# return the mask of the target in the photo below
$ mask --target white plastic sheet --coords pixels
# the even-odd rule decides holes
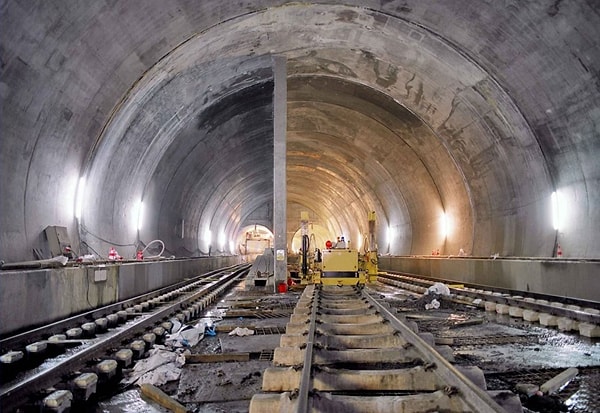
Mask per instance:
[[[171,381],[178,380],[181,373],[181,368],[185,363],[185,356],[183,352],[175,352],[167,349],[163,346],[156,346],[151,351],[147,358],[139,360],[135,365],[128,379],[124,380],[128,383],[135,383],[139,385],[146,383],[159,386]]]
[[[431,302],[431,303],[426,304],[425,307],[427,310],[432,309],[437,309],[440,307],[440,303],[438,300],[434,299]]]
[[[229,333],[230,336],[236,335],[239,336],[244,336],[253,335],[255,331],[244,327],[236,327],[235,329],[230,332]]]
[[[175,333],[167,336],[165,343],[168,346],[176,348],[185,347],[193,347],[197,345],[199,341],[203,339],[204,335],[204,324],[202,328],[198,328],[190,326],[186,326]]]
[[[442,283],[437,282],[428,288],[427,293],[428,294],[432,293],[444,296],[450,296],[450,291],[447,285],[446,285]]]

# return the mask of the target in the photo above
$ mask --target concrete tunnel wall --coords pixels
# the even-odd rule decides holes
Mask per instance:
[[[598,3],[588,1],[566,2],[535,0],[524,3],[454,0],[362,1],[290,3],[264,0],[239,3],[212,1],[68,1],[22,2],[8,0],[1,5],[0,94],[2,100],[0,154],[0,259],[11,262],[32,258],[32,248],[46,248],[42,232],[47,225],[67,226],[77,252],[94,251],[105,256],[111,244],[118,245],[123,255],[132,255],[137,245],[160,237],[171,254],[195,255],[223,249],[217,239],[234,240],[241,228],[272,219],[272,55],[285,55],[288,65],[288,238],[299,226],[298,210],[310,211],[311,221],[355,241],[365,233],[367,211],[377,211],[379,251],[395,254],[426,254],[436,248],[453,255],[461,248],[474,255],[552,256],[559,241],[567,257],[598,257],[600,253],[600,50],[600,16]],[[557,189],[562,200],[561,227],[555,232],[550,219],[550,195]],[[73,218],[78,181],[88,177],[81,220]],[[133,208],[144,200],[144,226],[138,235]],[[440,233],[440,215],[445,210],[453,225],[447,238]],[[209,243],[204,240],[209,229],[213,235]]]
[[[410,274],[423,275],[441,279],[502,288],[512,290],[553,295],[557,297],[569,297],[596,302],[600,302],[600,291],[596,288],[597,282],[597,276],[600,272],[600,261],[588,261],[566,262],[562,260],[540,260],[498,259],[494,260],[471,258],[444,258],[428,259],[421,257],[380,257],[380,269]]]
[[[24,328],[37,326],[53,322],[70,316],[134,297],[210,271],[216,269],[240,263],[239,257],[230,256],[156,262],[117,264],[111,264],[104,266],[87,266],[32,270],[17,270],[4,272],[0,278],[0,312],[2,319],[0,326],[0,336],[4,336]]]

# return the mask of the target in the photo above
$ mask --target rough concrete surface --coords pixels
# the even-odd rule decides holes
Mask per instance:
[[[453,280],[457,282],[472,283],[514,290],[526,291],[559,296],[565,296],[598,302],[600,301],[600,288],[597,287],[600,264],[597,260],[591,261],[569,262],[553,259],[522,260],[515,257],[509,257],[501,259],[489,259],[481,257],[440,257],[432,260],[425,257],[380,257],[379,264],[382,270],[416,274],[438,278]]]
[[[273,55],[287,58],[287,245],[299,227],[299,211],[308,211],[311,222],[326,237],[344,236],[360,246],[369,210],[378,213],[377,240],[381,252],[401,255],[464,250],[473,255],[552,256],[560,243],[564,256],[594,258],[600,255],[600,207],[598,119],[600,100],[599,8],[595,1],[488,2],[413,0],[286,3],[274,0],[249,1],[241,5],[223,1],[181,2],[112,1],[81,5],[75,1],[34,3],[9,0],[2,4],[0,97],[2,101],[0,161],[0,259],[13,262],[32,258],[34,249],[48,249],[42,231],[48,225],[67,226],[75,251],[104,253],[114,243],[130,256],[140,244],[162,238],[168,254],[183,256],[237,251],[245,228],[261,224],[273,229]],[[551,192],[559,191],[559,230],[552,226]],[[84,195],[80,219],[74,219],[77,194]],[[77,191],[82,176],[88,184]],[[137,212],[143,200],[143,219]]]
[[[419,331],[433,333],[435,343],[449,345],[453,352],[455,365],[477,366],[484,371],[488,390],[501,390],[514,389],[518,383],[527,383],[539,386],[566,369],[576,367],[581,371],[579,375],[553,395],[536,395],[521,398],[523,405],[537,412],[553,412],[568,411],[580,413],[598,410],[599,402],[596,389],[600,379],[600,347],[597,339],[590,339],[574,333],[566,333],[518,318],[443,300],[438,310],[424,310],[424,302],[432,300],[429,296],[415,297],[398,295],[395,289],[379,284],[373,284],[369,288],[375,290],[405,317],[416,324]]]
[[[3,272],[0,277],[0,334],[8,334],[17,330],[52,322],[57,320],[139,295],[180,281],[187,277],[194,277],[212,270],[239,263],[240,257],[230,256],[148,263],[110,264],[106,265],[107,275],[106,280],[96,281],[94,277],[94,267],[78,266],[47,270],[17,270]]]
[[[183,369],[177,392],[177,397],[181,402],[190,403],[201,403],[245,400],[247,404],[254,394],[259,392],[262,385],[262,375],[264,370],[272,365],[271,361],[250,360],[246,362],[212,363],[207,363],[188,365]]]
[[[367,287],[368,291],[377,295],[418,327],[418,332],[430,334],[437,344],[443,344],[452,351],[455,365],[470,368],[477,366],[485,373],[488,390],[510,390],[515,386],[501,380],[505,375],[526,374],[528,381],[539,386],[562,370],[571,367],[577,367],[581,373],[572,382],[568,391],[563,389],[556,398],[558,403],[566,403],[576,412],[589,411],[590,406],[597,406],[593,398],[594,372],[600,368],[600,351],[596,340],[560,332],[505,315],[490,313],[474,307],[443,300],[439,310],[424,310],[424,299],[376,282]],[[165,391],[192,411],[207,413],[248,412],[250,398],[261,391],[265,369],[272,367],[272,361],[252,359],[246,362],[210,362],[184,365],[180,380],[163,386]],[[243,284],[207,311],[207,315],[227,316],[227,311],[237,311],[253,302],[264,302],[272,306],[279,302],[286,307],[297,298],[296,294],[275,295],[267,293],[263,296],[244,291]],[[252,352],[262,347],[246,342],[247,347],[242,346],[245,340],[252,337],[229,337],[227,332],[218,332],[215,337],[207,336],[191,350],[194,354],[221,355],[225,352],[221,344],[238,340],[241,347],[230,348],[236,352],[247,351]],[[288,317],[260,320],[246,317],[242,319],[230,317],[219,320],[215,318],[217,327],[227,331],[237,326],[251,326],[261,321],[269,321],[271,326],[288,321]],[[123,398],[132,400],[131,406],[143,406],[144,400],[135,400],[135,394],[127,393],[102,403],[104,410],[113,413],[130,412],[123,405]],[[531,406],[550,400],[542,398],[538,401],[532,395],[527,401]],[[279,334],[253,338],[275,341]]]

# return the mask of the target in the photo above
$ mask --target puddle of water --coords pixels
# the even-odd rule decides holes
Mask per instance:
[[[530,368],[548,368],[591,367],[600,365],[600,341],[588,339],[572,333],[565,333],[535,325],[521,323],[511,320],[506,324],[495,324],[504,320],[495,319],[495,321],[481,325],[448,332],[448,336],[459,336],[463,335],[484,336],[486,331],[515,336],[535,336],[537,344],[516,344],[494,345],[459,349],[456,354],[479,359],[486,363],[495,364],[499,370],[504,370]]]
[[[143,399],[137,389],[132,389],[116,395],[110,399],[98,403],[95,413],[136,413],[140,412],[147,413],[165,413],[170,411],[162,408]]]

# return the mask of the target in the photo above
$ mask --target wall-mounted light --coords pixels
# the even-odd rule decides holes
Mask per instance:
[[[204,235],[203,239],[207,246],[210,246],[212,241],[212,231],[208,228],[207,228],[204,233]]]
[[[226,235],[224,231],[223,231],[219,233],[219,240],[218,238],[219,244],[219,248],[221,251],[224,250],[225,245],[226,241]]]
[[[394,238],[395,233],[394,229],[390,226],[387,230],[387,242],[389,246],[392,242]]]
[[[445,238],[449,235],[450,225],[450,220],[448,215],[444,212],[442,212],[440,216],[440,229],[442,237]]]
[[[141,200],[134,204],[134,205],[132,209],[132,227],[138,231],[140,231],[142,227],[144,210],[144,206],[143,201],[142,202]]]
[[[81,218],[83,205],[84,195],[85,190],[86,178],[84,177],[80,177],[77,187],[76,197],[75,212],[75,218],[79,220]]]
[[[560,202],[558,190],[551,193],[551,204],[552,218],[552,222],[554,230],[559,230],[561,225],[560,226],[559,206]]]

